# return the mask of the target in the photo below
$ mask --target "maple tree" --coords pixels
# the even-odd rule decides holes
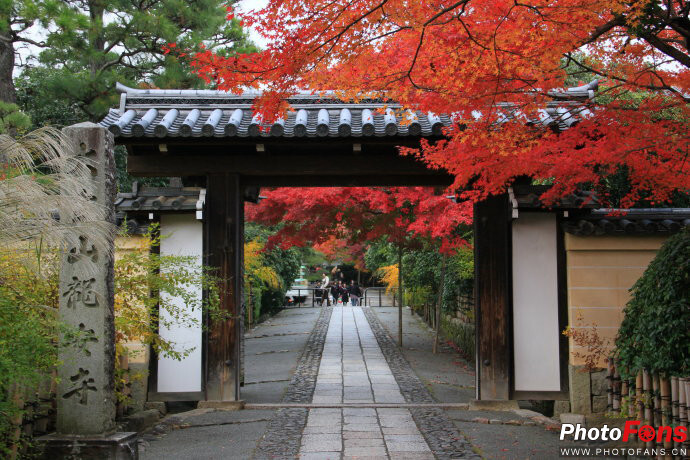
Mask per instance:
[[[395,270],[397,280],[396,289],[403,293],[403,272],[402,257],[405,249],[420,246],[422,238],[434,240],[438,243],[440,252],[449,253],[466,242],[460,229],[470,223],[468,203],[456,204],[435,189],[422,187],[383,188],[379,187],[335,187],[331,188],[281,188],[263,191],[265,198],[258,204],[247,204],[245,212],[248,220],[266,225],[280,225],[280,229],[268,239],[267,247],[278,245],[282,247],[303,246],[309,244],[330,254],[347,254],[361,267],[368,242],[384,239],[397,247],[398,263]],[[398,343],[402,346],[402,295],[398,295],[399,316]]]
[[[410,109],[452,114],[453,125],[445,130],[445,140],[433,143],[422,142],[421,149],[403,149],[401,153],[417,155],[434,168],[444,168],[456,176],[453,190],[462,190],[462,198],[474,201],[491,194],[504,192],[516,177],[527,176],[553,185],[543,198],[548,202],[582,187],[599,191],[603,202],[612,177],[623,176],[628,185],[616,205],[629,206],[642,201],[653,205],[666,202],[677,192],[690,188],[688,169],[688,122],[690,90],[690,3],[680,0],[657,1],[589,0],[474,0],[413,2],[402,0],[281,0],[242,15],[244,24],[252,27],[269,42],[262,52],[227,57],[202,49],[190,56],[197,73],[226,91],[240,92],[248,87],[265,89],[255,108],[275,117],[288,108],[285,98],[299,88],[316,91],[337,88],[345,99],[376,96],[397,102]],[[577,78],[601,79],[597,95],[581,103],[587,110],[564,133],[534,125],[548,100],[572,108],[562,88]]]
[[[365,243],[384,237],[390,242],[399,245],[411,244],[409,240],[419,237],[439,239],[442,251],[446,252],[465,243],[462,232],[458,232],[458,226],[472,222],[468,215],[468,204],[456,204],[441,193],[429,187],[333,187],[329,188],[311,187],[296,188],[280,188],[261,191],[265,198],[258,204],[246,204],[246,219],[265,225],[281,225],[278,231],[268,238],[266,248],[278,246],[285,248],[296,246],[314,245],[327,251],[334,251],[347,245],[350,254],[363,253]]]

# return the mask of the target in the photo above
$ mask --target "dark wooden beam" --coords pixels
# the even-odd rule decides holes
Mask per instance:
[[[347,176],[320,175],[270,176],[243,176],[243,184],[264,187],[343,187],[386,186],[390,187],[397,186],[417,186],[446,187],[452,185],[453,177],[445,174],[431,175],[387,175],[383,174],[375,175],[352,175]]]
[[[240,154],[211,155],[200,153],[195,154],[159,156],[155,155],[137,155],[128,157],[128,171],[131,175],[157,177],[207,175],[211,174],[232,173],[247,176],[340,176],[402,176],[406,175],[425,176],[433,176],[446,175],[436,170],[428,169],[425,164],[411,157],[401,157],[396,154],[384,155],[371,155],[363,158],[357,155],[276,155]]]
[[[239,399],[240,347],[240,331],[243,275],[242,270],[243,232],[242,233],[244,201],[240,179],[237,174],[215,174],[208,176],[205,215],[206,248],[205,261],[207,266],[216,269],[216,273],[220,280],[219,285],[220,309],[229,319],[212,321],[209,317],[206,348],[206,399],[213,401],[234,401]]]
[[[361,146],[363,152],[384,147],[390,147],[394,148],[398,146],[413,147],[420,147],[420,138],[408,136],[396,138],[386,136],[382,137],[361,137],[357,138],[323,137],[286,138],[274,137],[236,137],[232,138],[214,137],[202,137],[146,138],[120,137],[116,138],[116,145],[126,145],[129,152],[140,153],[146,150],[160,152],[159,146],[164,144],[169,152],[173,153],[182,150],[197,149],[201,146],[212,149],[216,147],[221,148],[225,151],[241,151],[245,149],[255,150],[257,144],[263,144],[268,152],[278,149],[283,151],[287,149],[296,152],[313,149],[340,147],[352,151],[354,143]],[[425,139],[433,144],[442,138],[436,137]]]
[[[474,212],[475,275],[477,352],[478,398],[484,400],[509,400],[511,391],[512,339],[512,276],[511,207],[507,194],[488,198],[488,199],[475,205]]]

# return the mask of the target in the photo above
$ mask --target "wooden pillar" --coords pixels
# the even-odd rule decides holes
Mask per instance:
[[[511,207],[507,194],[488,198],[474,206],[475,279],[476,309],[477,397],[482,400],[510,400],[511,376],[511,346],[512,278]]]
[[[240,360],[242,309],[242,297],[243,207],[243,197],[239,174],[220,174],[207,176],[207,196],[205,208],[206,262],[207,266],[217,269],[216,274],[220,279],[219,293],[220,297],[220,310],[227,315],[227,319],[209,322],[206,337],[206,402],[222,402],[239,401],[241,358]]]

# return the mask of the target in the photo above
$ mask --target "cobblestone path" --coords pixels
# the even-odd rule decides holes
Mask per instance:
[[[432,403],[433,400],[400,353],[375,316],[365,307],[337,307],[328,310],[330,316],[324,311],[313,332],[296,374],[293,379],[289,393],[305,396],[311,392],[310,405],[280,409],[264,435],[257,450],[256,458],[347,459],[389,459],[478,458],[439,408],[407,408],[408,403]],[[298,402],[288,396],[284,402]],[[320,355],[318,367],[313,364]]]

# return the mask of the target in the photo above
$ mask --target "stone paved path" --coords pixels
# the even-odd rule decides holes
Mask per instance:
[[[404,408],[318,408],[309,410],[306,426],[303,432],[299,453],[300,459],[383,458],[434,459],[434,455],[416,425],[409,410]],[[318,373],[312,403],[405,403],[404,398],[364,313],[360,307],[335,308],[330,320]]]
[[[474,377],[462,358],[451,349],[442,347],[441,353],[431,354],[433,334],[408,308],[404,310],[404,346],[401,350],[396,343],[398,309],[389,307],[363,308],[336,307],[289,309],[260,324],[246,335],[246,370],[243,396],[248,404],[244,411],[200,409],[171,414],[141,437],[140,450],[142,459],[199,460],[235,459],[242,460],[377,458],[496,459],[558,459],[558,447],[569,446],[558,439],[558,434],[536,424],[530,411],[486,412],[459,407],[474,396]]]

